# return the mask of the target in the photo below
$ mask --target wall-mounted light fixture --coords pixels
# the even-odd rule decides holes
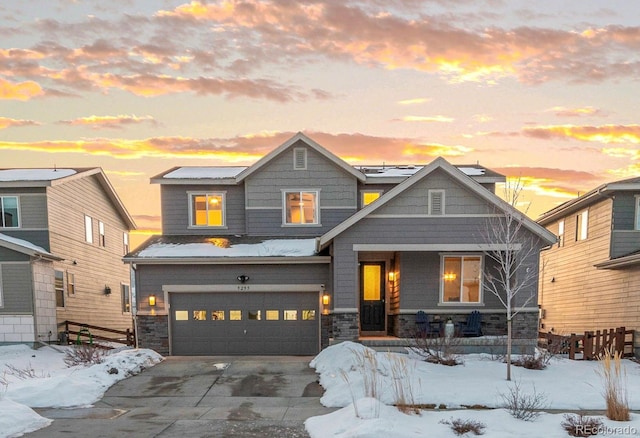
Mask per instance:
[[[552,283],[554,283],[556,281],[555,278],[556,277],[552,277],[550,281]]]
[[[245,282],[249,281],[250,277],[246,275],[239,275],[238,277],[237,275],[237,280],[242,283],[247,283]]]
[[[389,271],[388,276],[388,281],[390,282],[394,282],[396,278],[396,275],[395,271]]]
[[[104,292],[105,295],[110,295],[111,293],[111,288],[107,285],[105,285]]]
[[[330,296],[327,292],[324,292],[323,296],[322,294],[322,304],[326,306],[329,305],[330,301]]]
[[[152,307],[156,306],[156,296],[152,294],[148,297],[149,306]]]

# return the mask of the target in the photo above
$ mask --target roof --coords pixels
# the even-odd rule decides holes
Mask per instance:
[[[248,168],[247,166],[195,166],[193,167],[175,167],[151,178],[151,183],[172,184],[237,184],[237,176]]]
[[[236,177],[236,181],[240,182],[257,171],[298,141],[302,141],[317,152],[321,154],[347,173],[353,176],[357,179],[364,182],[366,178],[364,174],[358,171],[343,160],[335,155],[301,132],[299,132],[274,150],[263,157]]]
[[[367,183],[399,183],[412,176],[424,167],[423,165],[394,165],[390,166],[386,165],[361,165],[356,167],[367,176]],[[470,165],[454,165],[465,174],[480,183],[496,183],[505,181],[505,176],[498,173],[478,164]]]
[[[492,205],[503,211],[510,211],[520,220],[526,228],[550,244],[556,243],[556,236],[501,199],[481,185],[462,171],[449,163],[440,156],[428,165],[423,167],[412,176],[382,195],[379,199],[360,210],[343,222],[321,236],[318,243],[320,249],[324,248],[337,236],[411,187],[416,183],[437,169],[442,169],[462,185]]]
[[[122,202],[102,169],[98,167],[91,168],[22,168],[0,169],[0,187],[18,188],[33,187],[52,187],[72,181],[76,179],[91,176],[95,176],[125,223],[129,229],[136,229],[136,224]]]
[[[33,257],[39,257],[59,261],[64,259],[54,255],[43,248],[25,240],[17,238],[1,233],[0,234],[0,246]]]
[[[574,212],[582,209],[602,199],[610,196],[613,192],[620,191],[636,191],[640,192],[640,176],[634,178],[626,179],[600,185],[594,189],[574,199],[568,201],[542,214],[536,221],[541,225],[546,225],[556,220]]]
[[[124,261],[142,263],[150,261],[158,261],[173,262],[186,261],[191,262],[195,260],[214,262],[224,262],[239,263],[250,260],[267,260],[289,262],[305,258],[322,259],[326,257],[318,257],[316,251],[316,238],[255,237],[241,236],[174,236],[153,236],[133,252],[124,257]]]

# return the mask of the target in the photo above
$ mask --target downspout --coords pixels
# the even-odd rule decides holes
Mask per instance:
[[[134,328],[134,335],[135,349],[139,348],[138,343],[138,336],[137,313],[137,295],[136,272],[136,266],[134,262],[130,262],[130,282],[131,302],[131,306],[132,316]]]

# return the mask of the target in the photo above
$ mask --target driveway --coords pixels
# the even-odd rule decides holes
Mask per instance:
[[[334,410],[322,406],[319,401],[322,391],[314,371],[307,366],[312,357],[168,357],[161,363],[137,375],[121,381],[109,389],[103,398],[91,408],[69,409],[36,409],[41,415],[55,420],[50,426],[27,435],[31,437],[68,437],[72,436],[115,437],[308,437],[303,425],[305,418],[328,413]]]

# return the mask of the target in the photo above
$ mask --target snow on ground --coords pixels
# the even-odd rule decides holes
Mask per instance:
[[[456,437],[449,425],[440,422],[459,418],[479,421],[486,425],[485,437],[568,437],[561,425],[565,411],[604,410],[603,385],[599,372],[600,366],[597,361],[573,361],[562,358],[553,358],[545,370],[529,370],[512,365],[512,382],[506,381],[506,364],[485,354],[461,355],[464,364],[453,367],[429,363],[401,354],[376,352],[359,344],[344,342],[323,350],[310,364],[320,376],[320,384],[326,389],[321,401],[324,406],[344,408],[327,415],[309,418],[305,424],[311,437],[332,437],[423,436]],[[541,394],[545,399],[544,408],[555,413],[543,413],[534,421],[515,420],[504,408],[503,395],[509,396],[517,384],[523,394]],[[623,360],[629,404],[632,410],[640,410],[640,364],[629,360]],[[604,428],[599,435],[614,436],[640,436],[640,415],[633,414],[630,422],[613,422],[600,415]],[[423,410],[418,413],[406,414],[391,406],[397,402],[397,394],[404,394],[405,403],[441,406],[446,406],[447,410]],[[464,409],[475,404],[496,409]]]
[[[77,366],[69,367],[64,361],[66,352],[73,347],[47,346],[36,350],[24,345],[0,346],[0,414],[0,437],[18,436],[45,427],[52,421],[42,417],[31,409],[38,407],[64,408],[77,407],[87,407],[100,400],[108,388],[118,381],[135,374],[161,361],[163,357],[151,350],[125,348],[118,350],[109,350],[102,363],[90,366]],[[17,375],[21,373],[31,374],[31,378],[21,378]]]

